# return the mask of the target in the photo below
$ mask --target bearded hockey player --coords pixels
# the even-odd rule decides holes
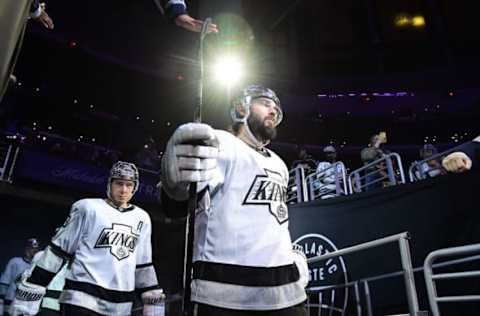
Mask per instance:
[[[252,311],[256,311],[255,315],[307,315],[303,304],[306,299],[305,287],[308,282],[308,269],[305,257],[301,251],[293,251],[288,225],[288,211],[286,203],[286,192],[288,180],[288,170],[284,162],[273,152],[265,147],[276,136],[276,129],[283,117],[279,99],[272,90],[253,84],[244,89],[231,108],[231,115],[233,122],[232,133],[213,129],[206,124],[192,123],[179,126],[168,142],[166,152],[162,160],[162,187],[167,196],[163,204],[180,210],[182,205],[173,201],[187,201],[189,184],[198,181],[199,207],[196,213],[193,260],[193,280],[191,284],[191,299],[194,303],[197,316],[250,315]]]
[[[59,299],[62,315],[130,315],[136,289],[144,300],[144,314],[148,311],[150,305],[162,299],[162,293],[158,286],[156,274],[152,263],[151,244],[151,219],[145,211],[129,202],[139,186],[139,175],[135,165],[127,162],[116,162],[111,169],[107,189],[107,199],[82,199],[73,204],[70,214],[63,226],[59,229],[28,277],[23,279],[19,283],[11,311],[11,315],[35,315],[38,311],[41,300],[45,294],[47,286],[64,264],[68,264],[65,276],[65,285]]]

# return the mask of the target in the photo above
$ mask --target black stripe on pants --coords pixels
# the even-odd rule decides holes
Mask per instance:
[[[91,310],[77,306],[68,304],[60,304],[61,314],[63,316],[98,316],[101,315]]]
[[[304,303],[299,304],[294,306],[282,309],[276,310],[266,311],[238,310],[226,309],[203,304],[196,303],[194,316],[307,316],[307,311]]]

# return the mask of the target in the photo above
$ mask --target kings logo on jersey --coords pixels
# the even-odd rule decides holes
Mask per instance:
[[[265,175],[257,175],[254,180],[243,202],[244,205],[267,205],[271,214],[275,217],[279,224],[282,224],[288,221],[288,210],[286,204],[287,184],[287,180],[282,177],[281,174],[264,168]]]
[[[134,234],[131,226],[120,224],[113,224],[111,228],[104,228],[101,233],[95,245],[95,248],[110,248],[110,253],[119,260],[127,258],[135,249],[139,236],[138,234]]]

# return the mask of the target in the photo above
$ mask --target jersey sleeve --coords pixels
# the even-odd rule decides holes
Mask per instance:
[[[151,230],[151,221],[147,214],[147,219],[144,225],[143,230],[139,239],[139,243],[137,246],[136,258],[135,281],[135,288],[138,292],[142,293],[150,290],[159,288],[155,269],[152,260]]]
[[[73,204],[69,216],[63,225],[59,228],[42,255],[36,263],[28,280],[31,283],[46,287],[61,269],[65,263],[73,259],[73,257],[86,228],[87,216],[88,212],[84,204],[80,201]]]
[[[168,19],[171,23],[177,16],[184,14],[187,14],[187,8],[186,4],[184,0],[154,0],[154,1],[158,8]]]
[[[5,296],[9,286],[14,281],[15,275],[15,262],[14,258],[11,258],[8,263],[6,267],[0,278],[0,299],[3,299]]]

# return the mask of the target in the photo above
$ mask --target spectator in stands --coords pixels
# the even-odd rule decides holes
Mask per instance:
[[[31,263],[32,259],[39,249],[39,241],[35,238],[31,238],[27,240],[25,248],[23,257],[14,257],[10,259],[5,269],[0,278],[0,315],[8,315],[7,312],[10,304],[13,300],[15,295],[16,287],[16,282],[21,275],[24,271],[30,268]]]
[[[368,146],[361,151],[361,159],[365,166],[379,159],[383,158],[386,152],[383,147],[387,142],[387,137],[386,132],[381,132],[378,134],[374,135],[370,138],[370,142]],[[365,177],[365,191],[367,191],[375,188],[382,187],[382,181],[379,180],[386,176],[384,164],[380,163],[365,169],[366,176]]]
[[[340,165],[334,166],[337,161],[337,154],[336,149],[332,146],[326,146],[323,150],[323,161],[319,162],[317,166],[316,172],[318,181],[318,186],[320,189],[321,198],[324,199],[335,197],[337,192],[336,183],[336,176],[341,177],[342,170]]]
[[[446,171],[442,167],[440,160],[438,158],[434,158],[422,163],[420,166],[421,170],[421,173],[427,177],[432,178],[437,176],[446,174]],[[421,148],[419,153],[421,160],[425,160],[430,157],[435,156],[438,152],[437,148],[431,144],[426,144]],[[420,176],[419,178],[424,178]]]
[[[443,166],[448,172],[459,173],[465,172],[473,168],[478,169],[478,164],[480,157],[480,135],[473,140],[462,145],[457,148],[458,150],[449,155],[443,159],[442,164]]]
[[[303,146],[299,151],[298,155],[298,159],[293,162],[291,168],[292,169],[293,169],[297,167],[302,167],[304,170],[306,175],[313,173],[316,169],[316,162],[314,158],[309,154],[308,154],[306,150]]]

